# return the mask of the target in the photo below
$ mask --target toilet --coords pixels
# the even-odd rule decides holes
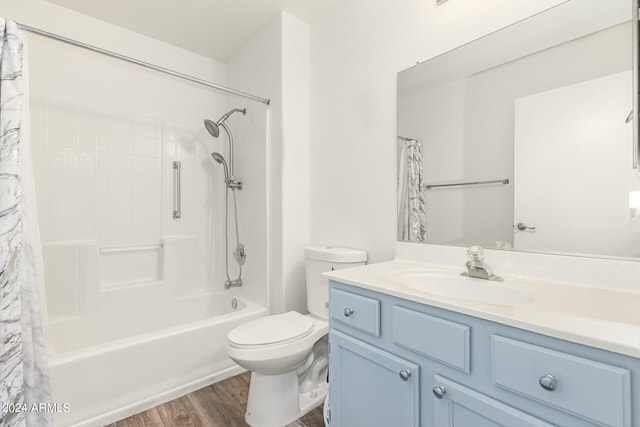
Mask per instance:
[[[228,356],[240,366],[252,372],[245,420],[249,424],[256,427],[280,427],[292,422],[324,402],[328,388],[327,378],[328,370],[328,280],[322,276],[323,272],[364,265],[367,259],[366,251],[327,246],[305,248],[307,307],[310,314],[302,314],[294,311],[268,316],[250,321],[229,332],[226,350]]]

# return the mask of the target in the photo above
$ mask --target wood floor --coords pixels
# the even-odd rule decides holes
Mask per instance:
[[[156,407],[109,425],[105,427],[225,427],[248,426],[244,420],[244,414],[246,407],[250,377],[250,373],[246,372],[239,375],[196,391],[192,393]],[[287,427],[324,427],[322,407],[322,405]]]

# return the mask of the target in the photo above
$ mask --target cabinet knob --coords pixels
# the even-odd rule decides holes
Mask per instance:
[[[555,390],[557,385],[557,381],[555,377],[552,375],[548,374],[543,376],[539,378],[539,384],[546,390],[551,391]]]
[[[444,385],[440,385],[433,388],[433,394],[436,398],[441,399],[443,398],[446,393],[446,388]]]
[[[408,370],[403,370],[399,372],[399,374],[400,378],[404,381],[408,381],[408,380],[411,376],[411,372]]]
[[[351,308],[345,308],[344,311],[344,316],[347,317],[351,316],[354,312],[355,311]]]

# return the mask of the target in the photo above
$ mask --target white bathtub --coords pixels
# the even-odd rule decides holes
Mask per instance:
[[[225,355],[226,336],[231,329],[251,319],[266,315],[266,308],[237,299],[237,308],[232,308],[233,296],[229,293],[211,292],[178,299],[169,304],[155,304],[108,313],[99,311],[89,315],[54,319],[50,321],[48,337],[51,348],[49,359],[53,402],[59,404],[55,419],[55,426],[101,426],[147,409],[236,374],[243,371]]]

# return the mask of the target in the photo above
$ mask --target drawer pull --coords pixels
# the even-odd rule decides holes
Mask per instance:
[[[433,390],[432,390],[435,397],[439,399],[442,399],[446,393],[446,388],[444,385],[440,385],[433,388]]]
[[[399,372],[399,374],[400,378],[404,381],[408,381],[408,380],[411,376],[411,372],[408,370],[403,370]]]
[[[552,375],[547,374],[539,378],[539,384],[546,390],[551,391],[555,390],[557,385],[557,381],[555,377]]]
[[[347,317],[351,316],[354,312],[355,311],[351,308],[345,308],[344,311],[344,316]]]

